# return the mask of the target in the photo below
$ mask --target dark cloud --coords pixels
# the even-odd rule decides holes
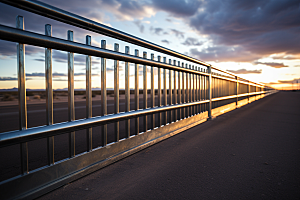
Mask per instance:
[[[300,78],[296,79],[290,80],[279,80],[278,82],[283,84],[287,84],[300,83]]]
[[[185,40],[186,41],[182,43],[183,45],[190,46],[200,46],[204,43],[198,41],[196,38],[189,37]]]
[[[224,45],[229,47],[234,46],[239,46],[243,47],[243,50],[254,54],[259,54],[261,57],[276,53],[299,54],[300,48],[296,41],[300,41],[300,1],[296,0],[287,0],[283,1],[277,0],[266,0],[244,1],[236,0],[222,1],[222,2],[215,0],[203,1],[200,11],[188,21],[192,27],[199,31],[200,34],[206,34],[212,41],[216,45]],[[231,61],[236,61],[234,56]],[[236,57],[238,60],[238,55]]]
[[[151,33],[158,35],[160,35],[165,31],[161,28],[155,28],[151,26],[150,28],[150,32],[153,32]]]
[[[14,77],[0,77],[0,81],[18,81],[18,78]],[[31,80],[31,78],[26,78],[26,80]]]
[[[142,25],[141,21],[137,20],[133,22],[139,29],[142,34],[144,32],[144,28],[145,28],[143,24]]]
[[[169,13],[173,16],[178,17],[189,17],[195,14],[201,4],[201,2],[196,0],[184,0],[186,1],[178,0],[152,0],[153,4],[156,9],[165,11]]]
[[[175,34],[176,37],[181,38],[183,39],[184,37],[184,32],[179,31],[175,29],[170,29],[173,34]]]
[[[161,42],[168,44],[170,44],[170,41],[169,41],[165,39],[166,40],[161,40]]]
[[[243,69],[240,69],[236,70],[226,70],[235,74],[261,74],[262,72],[261,68],[260,70],[249,70]]]
[[[283,63],[269,62],[254,62],[254,64],[260,64],[269,66],[275,68],[279,68],[288,67],[288,66],[283,64]]]
[[[248,51],[247,51],[241,47],[230,48],[226,46],[217,46],[213,47],[209,47],[200,51],[198,49],[194,48],[190,49],[190,55],[197,58],[201,60],[207,61],[224,62],[234,61],[239,62],[251,62],[260,58],[260,55],[254,54]]]
[[[284,60],[291,60],[300,59],[300,55],[289,55],[283,54],[285,55],[280,55],[272,56],[273,59]]]

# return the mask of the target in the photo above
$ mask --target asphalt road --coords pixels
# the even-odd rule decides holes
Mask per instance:
[[[214,120],[206,122],[168,139],[135,154],[56,190],[41,197],[40,200],[53,199],[75,200],[80,199],[290,199],[300,199],[300,98],[300,93],[286,92],[280,92],[218,117]]]

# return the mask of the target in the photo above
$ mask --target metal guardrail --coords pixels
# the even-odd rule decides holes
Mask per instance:
[[[106,40],[101,40],[101,48],[91,45],[91,36],[86,36],[86,44],[77,43],[73,41],[73,32],[69,30],[67,40],[52,37],[52,28],[50,24],[45,25],[45,35],[38,34],[24,30],[24,18],[18,15],[16,19],[16,28],[0,25],[0,39],[17,42],[19,107],[19,130],[0,133],[0,148],[20,143],[21,151],[21,174],[16,177],[0,182],[1,198],[7,199],[14,198],[36,197],[59,186],[100,168],[106,165],[143,148],[214,117],[211,110],[234,104],[236,108],[241,100],[252,101],[274,92],[272,88],[240,78],[232,73],[221,70],[206,63],[114,29],[38,1],[12,1],[0,0],[1,2],[41,15],[111,37],[175,57],[185,61],[170,60],[167,64],[167,58],[159,56],[154,61],[154,53],[149,60],[145,51],[140,58],[137,48],[134,55],[130,55],[128,46],[125,47],[125,53],[121,53],[118,44],[114,44],[114,51],[106,49]],[[25,78],[25,47],[24,43],[45,48],[46,107],[47,125],[27,129],[27,112]],[[69,122],[53,123],[52,57],[52,49],[68,51],[68,110]],[[86,119],[75,120],[74,97],[74,53],[86,54]],[[28,142],[47,137],[48,149],[48,165],[30,172],[28,168]],[[102,111],[101,116],[92,117],[91,56],[101,57],[101,103]],[[106,76],[106,59],[114,59],[114,114],[107,115]],[[69,159],[54,163],[54,136],[69,132]],[[119,61],[125,61],[125,112],[119,112]],[[85,154],[75,155],[75,131],[86,129],[87,146]],[[129,68],[129,63],[135,63],[135,100],[134,111],[130,107]],[[95,149],[92,148],[92,127],[102,125],[102,146]],[[139,108],[139,64],[143,64],[143,109]],[[113,143],[107,144],[107,127],[107,123],[115,123],[113,132],[115,139]],[[147,104],[148,99],[147,70],[150,66],[151,72],[150,106]],[[125,119],[125,126],[126,138],[120,138],[118,123]],[[135,119],[135,134],[131,134],[130,119]],[[139,131],[139,119],[143,115],[143,132]],[[156,81],[154,71],[157,67],[158,73]],[[211,69],[219,72],[227,75],[215,74]],[[154,85],[158,82],[157,96]],[[169,79],[169,86],[167,89],[167,79]],[[158,104],[154,103],[158,97]]]

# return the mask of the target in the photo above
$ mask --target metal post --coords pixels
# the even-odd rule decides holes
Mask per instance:
[[[101,115],[103,116],[107,115],[107,99],[106,82],[106,58],[101,58],[101,105],[102,111]],[[107,144],[107,125],[105,124],[106,125],[102,125],[102,146],[106,146]],[[106,49],[106,42],[105,40],[101,40],[101,47],[102,49]]]
[[[163,70],[164,74],[163,82],[164,88],[164,106],[167,106],[167,90],[166,81],[167,83],[166,77],[167,79],[166,69]],[[164,125],[168,124],[167,123],[167,112],[168,111],[164,112]],[[166,65],[166,57],[163,57],[163,61]]]
[[[74,53],[72,52],[68,52],[68,113],[69,121],[73,121],[75,120],[75,116],[74,97]],[[75,155],[75,131],[69,133],[69,157],[74,157]],[[73,31],[69,30],[67,36],[68,34],[68,39],[69,41],[73,41]]]
[[[211,85],[212,81],[211,69],[211,65],[207,67],[207,73],[209,73],[208,82],[208,96],[209,100],[208,109],[208,120],[211,120],[212,118],[211,107],[212,109],[212,89]]]
[[[186,101],[188,104],[189,100],[189,73],[186,73]],[[186,118],[190,117],[189,116],[189,107],[187,107],[186,110]],[[186,64],[186,68],[188,68],[188,64]]]
[[[185,90],[184,83],[185,85],[184,76],[184,72],[180,73],[182,74],[182,103],[185,103]],[[182,109],[182,119],[186,118],[185,117],[185,110],[187,109],[183,108]],[[182,61],[182,68],[184,68],[184,64]]]
[[[91,77],[91,64],[92,66],[91,60],[91,56],[87,55],[86,58],[86,118],[91,118],[92,116],[92,94]],[[92,151],[92,128],[89,128],[85,131],[87,131],[86,135],[87,143],[87,152]],[[87,35],[86,38],[86,45],[90,46],[91,44],[91,36]]]
[[[143,70],[143,97],[144,109],[147,109],[147,94],[148,96],[147,91],[147,67],[148,66],[144,65]],[[148,128],[147,127],[148,124],[147,119],[147,115],[145,115],[144,118],[144,132],[147,132]],[[147,52],[143,52],[143,58],[146,59],[147,59]]]
[[[176,78],[176,72],[174,69],[174,104],[177,104],[177,94],[176,81],[177,83]],[[177,112],[178,112],[176,108],[174,111],[174,122],[178,121],[177,120]],[[176,60],[173,60],[173,65],[177,66],[176,65]]]
[[[151,107],[154,108],[155,106],[155,94],[154,79],[154,67],[151,67]],[[151,120],[152,130],[156,127],[155,124],[155,114],[152,114]],[[154,59],[154,55],[152,52],[151,57],[152,62]]]
[[[130,73],[129,64],[128,62],[125,62],[125,112],[129,112],[130,110],[130,82],[129,78],[130,76],[129,71]],[[129,119],[125,121],[125,127],[126,137],[129,138],[130,136],[130,119]],[[125,54],[129,54],[129,46],[126,46],[125,49]]]
[[[189,102],[192,102],[192,75],[190,72],[189,77]],[[190,106],[189,109],[189,115],[192,116],[193,115],[192,110],[192,106]],[[191,65],[189,65],[189,69],[191,69]]]
[[[248,103],[250,103],[250,94],[249,96],[250,90],[250,81],[248,81],[247,89],[248,95]]]
[[[25,45],[18,42],[17,47],[17,61],[18,83],[18,87],[19,109],[19,130],[23,130],[27,129],[27,113],[26,94],[26,90],[25,63]],[[27,142],[20,144],[21,164],[21,174],[27,174],[28,172],[28,146]],[[16,28],[19,29],[24,30],[24,18],[21,16],[17,16],[16,19]]]
[[[46,94],[46,124],[48,125],[52,125],[53,123],[53,99],[52,80],[52,49],[46,47],[45,52],[45,66]],[[52,136],[47,138],[48,160],[48,165],[50,165],[54,164],[54,136]],[[50,37],[52,36],[52,27],[50,24],[46,24],[45,27],[45,35],[46,35]]]
[[[180,84],[181,79],[180,75],[181,73],[182,72],[178,71],[178,103],[181,104],[181,82]],[[178,109],[179,115],[179,120],[181,120],[181,109]],[[178,61],[178,67],[180,67],[180,61]]]
[[[236,93],[235,91],[236,95],[236,108],[238,105],[238,101],[239,87],[238,78],[236,75],[235,79],[236,77]]]
[[[169,105],[172,105],[172,70],[169,70]],[[169,111],[169,122],[171,123],[173,122],[172,117],[173,119],[173,111],[171,111],[173,110]],[[169,59],[169,65],[173,64],[172,63],[171,59]]]
[[[115,114],[119,113],[119,62],[118,60],[114,60],[114,112]],[[119,140],[119,121],[117,122],[115,122],[115,141],[118,142]],[[115,43],[114,47],[114,51],[119,52],[119,44]]]
[[[161,70],[162,69],[158,68],[158,107],[161,107]],[[158,127],[161,127],[162,123],[162,118],[161,120],[162,116],[161,118],[161,113],[162,112],[158,113]],[[158,62],[162,61],[161,60],[161,56],[158,56]]]
[[[195,100],[195,74],[192,74],[192,101],[190,102],[194,102]],[[192,108],[192,114],[195,115],[195,106],[190,107]],[[192,67],[193,71],[194,69],[194,64]]]
[[[139,110],[139,64],[135,64],[135,110]],[[135,120],[135,125],[136,135],[140,134],[139,133],[139,117],[136,117]],[[139,50],[136,49],[135,52],[135,56],[138,57],[139,55]]]

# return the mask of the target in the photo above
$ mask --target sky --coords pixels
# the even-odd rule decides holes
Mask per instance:
[[[142,0],[138,1],[132,0],[47,0],[41,1],[51,5],[104,24],[119,30],[211,64],[223,70],[227,70],[252,81],[260,82],[277,89],[295,89],[300,86],[300,0],[294,0],[198,0]],[[52,37],[67,39],[67,30],[74,30],[74,40],[81,43],[85,43],[85,35],[92,35],[92,46],[100,47],[101,40],[107,40],[107,48],[113,50],[115,42],[120,45],[120,51],[124,52],[127,44],[130,48],[130,53],[134,55],[134,50],[138,48],[140,57],[146,50],[149,59],[151,53],[155,53],[155,60],[159,55],[166,56],[168,60],[174,58],[111,38],[68,25],[0,3],[0,24],[8,26],[15,27],[15,19],[18,14],[24,16],[26,30],[44,34],[45,24],[52,24]],[[45,80],[44,76],[45,66],[44,62],[45,52],[43,48],[26,45],[25,52],[26,87],[32,89],[45,89]],[[16,43],[0,40],[0,89],[8,89],[17,87],[17,72]],[[53,50],[53,89],[67,88],[67,53]],[[85,88],[85,55],[75,54],[75,88]],[[100,58],[92,57],[92,88],[100,88]],[[107,65],[107,88],[113,88],[113,60],[108,60]],[[120,61],[120,88],[124,87],[124,63]],[[133,64],[130,69],[131,78],[130,87],[134,87],[133,76]]]

